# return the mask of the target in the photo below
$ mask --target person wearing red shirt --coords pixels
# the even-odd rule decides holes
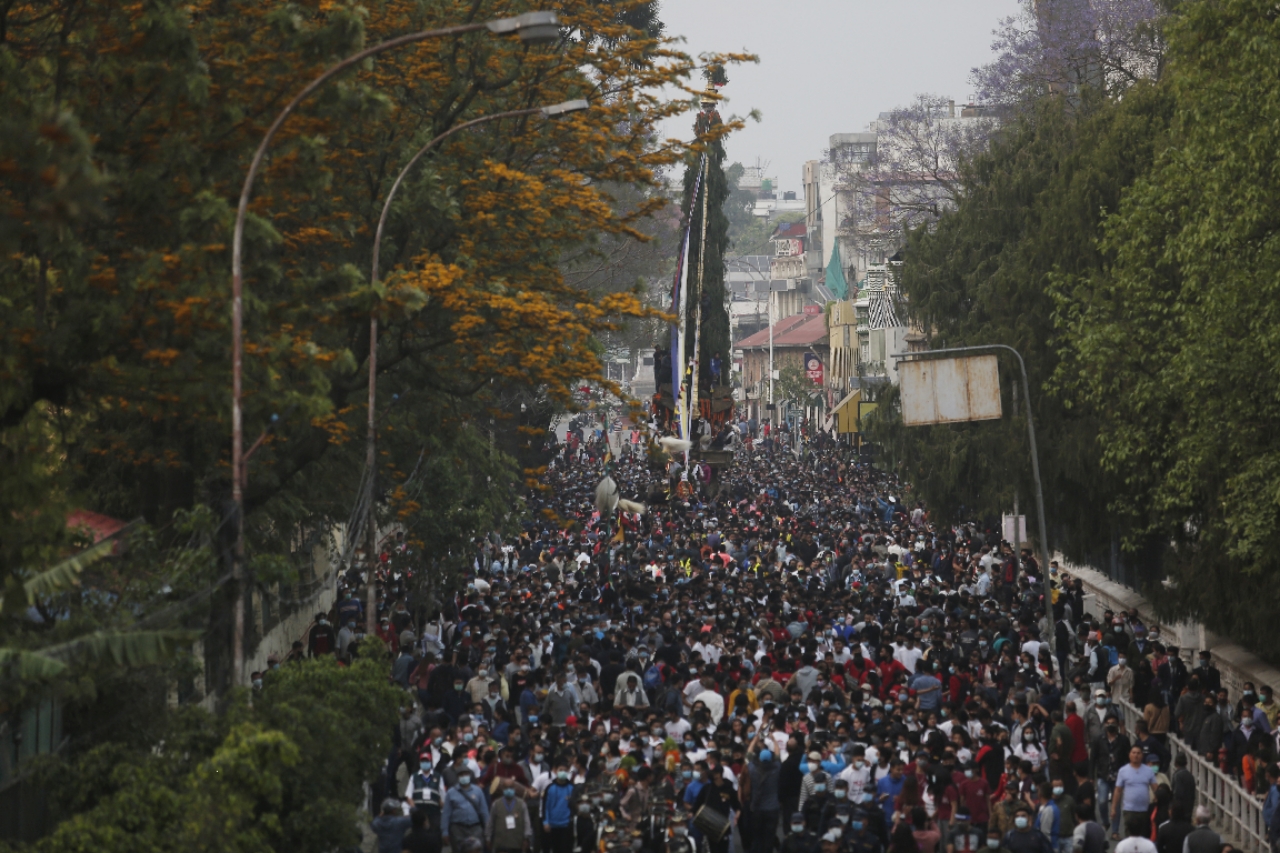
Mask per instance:
[[[494,778],[513,780],[521,785],[528,787],[530,782],[521,766],[515,761],[514,752],[510,747],[503,747],[499,753],[499,759],[488,766],[483,772],[479,780],[484,789],[488,790]]]
[[[1073,735],[1073,749],[1071,760],[1072,766],[1088,761],[1089,755],[1085,721],[1077,714],[1076,702],[1067,702],[1066,707],[1067,715],[1064,722]]]
[[[854,684],[862,684],[865,680],[867,671],[872,668],[873,664],[859,653],[860,646],[855,646],[853,650],[854,654],[844,665],[845,672]]]
[[[376,635],[389,647],[393,659],[398,656],[399,650],[399,639],[397,634],[390,626],[389,618],[383,616],[378,625],[376,631]]]
[[[991,790],[986,780],[973,763],[964,766],[964,778],[958,787],[959,802],[962,810],[968,813],[972,825],[984,831],[990,815]]]
[[[897,676],[905,676],[907,670],[901,663],[893,658],[889,650],[885,647],[880,654],[881,660],[877,667],[881,677],[882,688],[881,693],[882,700],[888,696]]]

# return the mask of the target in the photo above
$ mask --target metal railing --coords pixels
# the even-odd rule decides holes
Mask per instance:
[[[1197,803],[1210,809],[1212,827],[1244,853],[1270,853],[1271,848],[1267,841],[1267,828],[1263,818],[1262,801],[1248,792],[1244,787],[1193,750],[1179,736],[1168,734],[1168,745],[1172,762],[1180,754],[1186,755],[1189,769],[1196,782]],[[1121,698],[1117,703],[1121,709],[1127,730],[1132,733],[1144,715],[1131,703]]]

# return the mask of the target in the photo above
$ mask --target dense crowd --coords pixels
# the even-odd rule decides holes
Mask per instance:
[[[442,608],[411,613],[391,579],[380,631],[397,652],[391,677],[407,689],[394,751],[373,795],[381,813],[373,822],[380,850],[569,853],[592,850],[823,853],[1107,853],[1215,853],[1231,848],[1208,825],[1185,754],[1172,759],[1169,738],[1174,733],[1267,800],[1268,818],[1277,811],[1276,726],[1280,708],[1268,687],[1229,698],[1206,650],[1189,662],[1134,613],[1085,614],[1083,586],[1051,563],[1047,571],[1027,549],[1018,555],[988,524],[939,525],[890,474],[859,464],[843,445],[799,451],[741,450],[710,496],[700,483],[691,494],[677,490],[679,457],[664,471],[639,454],[606,464],[602,453],[562,454],[529,500],[533,520],[516,540],[479,539],[467,590]],[[595,491],[606,473],[644,512],[600,512]]]

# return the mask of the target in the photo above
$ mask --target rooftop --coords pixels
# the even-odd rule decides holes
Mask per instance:
[[[816,314],[799,314],[784,319],[773,325],[773,347],[795,347],[812,345],[826,338],[828,333],[825,312]],[[741,340],[734,345],[734,349],[754,349],[769,346],[770,332],[767,328]]]

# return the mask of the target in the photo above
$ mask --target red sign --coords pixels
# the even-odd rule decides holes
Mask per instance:
[[[807,377],[813,382],[820,385],[823,383],[824,371],[824,367],[818,356],[814,353],[809,352],[804,354],[804,366]]]
[[[823,306],[817,305],[805,305],[802,312],[806,315],[821,315],[824,311]]]

